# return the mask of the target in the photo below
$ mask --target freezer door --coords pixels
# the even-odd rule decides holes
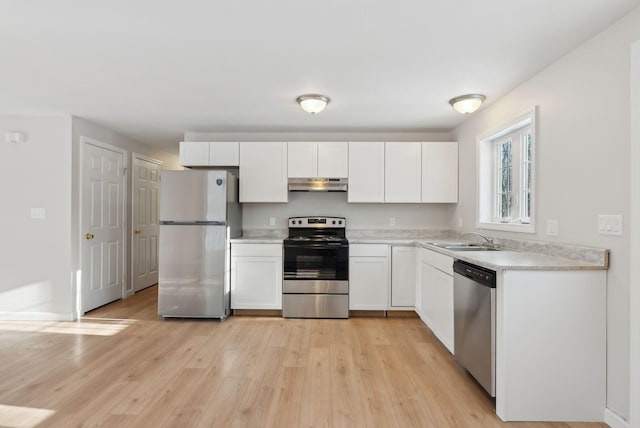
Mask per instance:
[[[227,183],[228,177],[233,177],[226,171],[187,170],[183,171],[161,171],[160,221],[187,222],[199,222],[208,221],[225,222],[227,211]]]
[[[164,225],[160,227],[159,256],[158,307],[158,314],[165,317],[182,317],[225,318],[229,313],[229,292],[230,288],[229,275],[229,244],[226,238],[226,226],[174,225]]]

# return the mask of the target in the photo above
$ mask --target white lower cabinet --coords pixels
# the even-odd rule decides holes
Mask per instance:
[[[349,310],[387,310],[389,289],[391,277],[390,272],[390,246],[386,244],[351,244],[349,249],[350,253],[349,260]]]
[[[283,273],[282,244],[254,244],[234,243],[231,247],[231,309],[269,309],[278,310],[282,309],[282,285]]]
[[[416,263],[416,248],[413,246],[394,246],[391,247],[391,286],[390,309],[401,310],[414,310],[415,306]]]
[[[450,352],[454,353],[454,325],[453,290],[453,258],[427,249],[420,249],[419,291],[415,295],[419,295],[420,301],[418,312],[421,318]]]

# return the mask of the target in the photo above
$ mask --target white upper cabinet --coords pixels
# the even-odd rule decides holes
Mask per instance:
[[[385,162],[384,201],[395,203],[417,203],[421,202],[421,143],[417,142],[385,142]]]
[[[209,165],[216,166],[239,166],[239,142],[216,142],[210,143],[209,150]]]
[[[288,177],[293,178],[313,178],[318,176],[318,162],[317,143],[313,142],[290,142],[288,145]]]
[[[288,145],[288,177],[293,178],[313,178],[317,177],[326,178],[346,178],[348,175],[348,143],[344,142],[290,142]]]
[[[348,163],[349,178],[348,183],[348,202],[384,202],[385,174],[385,147],[384,142],[349,142]]]
[[[240,192],[240,202],[288,202],[287,177],[287,142],[242,142],[240,146],[240,166],[239,170]]]
[[[422,202],[443,203],[454,203],[458,202],[458,142],[426,142],[422,144],[422,184],[421,188],[422,198]]]
[[[209,161],[209,142],[179,142],[179,163],[183,166],[207,166]]]
[[[239,166],[239,142],[180,142],[180,152],[179,159],[180,165],[187,167],[192,166]]]
[[[348,142],[318,142],[318,177],[327,178],[348,178]]]

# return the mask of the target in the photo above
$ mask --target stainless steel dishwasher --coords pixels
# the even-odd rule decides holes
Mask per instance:
[[[478,382],[491,396],[495,398],[495,337],[496,275],[494,271],[462,261],[456,260],[453,265],[454,275],[454,344],[455,358]]]

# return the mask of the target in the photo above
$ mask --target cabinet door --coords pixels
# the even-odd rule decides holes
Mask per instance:
[[[282,309],[282,257],[231,257],[231,309]]]
[[[388,257],[349,257],[349,308],[352,310],[388,310],[389,269]]]
[[[209,142],[179,142],[179,162],[181,166],[207,166],[209,162]]]
[[[240,202],[287,202],[288,198],[287,183],[287,144],[283,142],[249,142],[240,144],[240,166],[239,170],[240,192]]]
[[[208,164],[211,166],[239,166],[239,142],[211,142],[209,145],[209,160]]]
[[[318,177],[318,166],[317,143],[313,142],[290,142],[287,144],[288,148],[288,177],[295,178],[311,178]]]
[[[429,142],[422,144],[422,202],[443,203],[453,203],[458,202],[458,142]]]
[[[435,328],[434,332],[439,339],[447,348],[452,354],[454,351],[454,319],[453,296],[453,277],[435,268],[433,270],[433,287],[435,294]]]
[[[385,202],[406,203],[417,203],[421,202],[421,143],[411,142],[385,142]]]
[[[348,142],[319,142],[317,147],[318,159],[318,177],[329,178],[348,178]]]
[[[423,260],[421,262],[421,309],[420,316],[423,321],[435,334],[437,329],[436,326],[437,301],[434,281],[435,272],[435,268]]]
[[[348,202],[384,202],[384,142],[349,142],[349,157]]]
[[[392,246],[392,259],[391,299],[391,307],[400,307],[413,308],[415,304],[416,275],[415,252],[415,247],[405,246]]]

